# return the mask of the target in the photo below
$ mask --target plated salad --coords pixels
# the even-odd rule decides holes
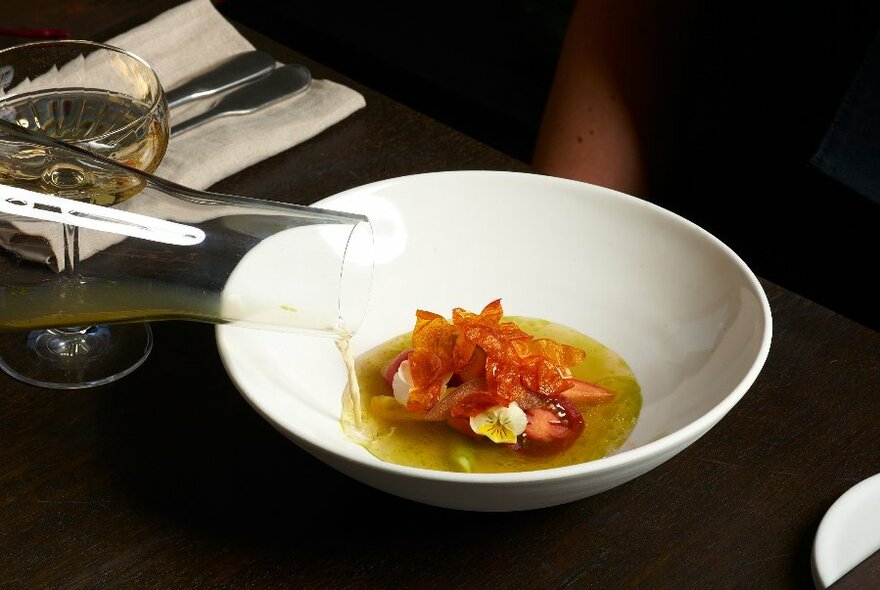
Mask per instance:
[[[548,321],[526,318],[505,318],[500,299],[490,303],[478,314],[456,307],[450,319],[433,312],[418,310],[413,331],[391,340],[361,356],[355,364],[364,420],[353,420],[353,403],[346,403],[345,431],[379,458],[394,463],[434,469],[486,472],[538,469],[577,463],[598,458],[620,447],[635,425],[641,405],[640,389],[631,369],[616,353],[578,332]]]

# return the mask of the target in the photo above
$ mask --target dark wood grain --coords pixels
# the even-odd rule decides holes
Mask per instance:
[[[828,590],[858,590],[871,587],[876,586],[880,577],[880,549],[866,559],[844,575],[830,586]]]
[[[171,322],[154,324],[156,347],[143,368],[116,384],[77,393],[32,388],[0,374],[0,585],[16,588],[185,587],[321,588],[447,587],[600,588],[810,588],[810,551],[815,530],[828,507],[850,486],[880,470],[880,335],[765,281],[774,319],[774,341],[767,364],[751,390],[715,428],[679,455],[645,475],[614,490],[569,505],[515,514],[482,514],[450,511],[415,504],[372,490],[329,469],[280,435],[241,398],[222,369],[211,325]],[[528,167],[247,30],[255,43],[285,61],[303,60],[320,76],[342,81],[365,93],[368,107],[313,139],[217,184],[216,190],[303,203],[379,179],[434,170],[473,168],[524,170]],[[82,2],[129,25],[131,14],[149,15],[164,5]],[[15,26],[56,26],[19,16]],[[84,28],[81,34],[99,38],[104,28]]]

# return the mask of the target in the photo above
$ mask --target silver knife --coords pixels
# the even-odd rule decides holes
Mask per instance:
[[[269,54],[259,51],[247,51],[233,56],[206,72],[184,83],[180,86],[166,93],[166,100],[170,109],[193,101],[209,97],[244,84],[254,81],[271,73],[275,67],[275,59]]]
[[[223,96],[207,111],[174,126],[171,131],[172,136],[182,133],[215,118],[226,116],[244,115],[266,107],[279,101],[301,93],[310,86],[311,76],[308,68],[299,64],[288,64],[276,69],[270,74]]]

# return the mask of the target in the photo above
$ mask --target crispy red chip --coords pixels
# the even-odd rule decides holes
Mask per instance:
[[[484,392],[479,392],[470,395],[457,403],[451,409],[451,413],[452,417],[473,417],[499,404],[497,400],[494,396]]]
[[[528,389],[546,396],[553,396],[571,387],[571,384],[562,377],[559,367],[544,357],[534,355],[524,359],[520,366],[522,383]]]
[[[441,316],[428,311],[418,310],[416,314],[417,320],[412,336],[413,351],[409,359],[413,386],[409,395],[407,406],[410,411],[427,412],[439,399],[452,373],[453,350],[458,329]]]
[[[474,354],[477,348],[476,344],[467,338],[458,337],[455,342],[453,350],[453,367],[456,372],[460,371],[469,365],[474,361]]]
[[[502,365],[496,365],[493,369],[493,379],[487,379],[490,393],[494,385],[494,392],[497,398],[503,399],[504,405],[508,405],[510,401],[514,401],[520,398],[527,396],[528,390],[522,383],[521,374],[518,366]]]
[[[501,300],[498,299],[485,306],[479,315],[460,308],[453,309],[453,322],[457,325],[461,325],[465,323],[477,322],[488,325],[498,325],[503,316],[503,310],[501,304]]]
[[[545,358],[551,362],[562,367],[567,368],[575,366],[584,360],[586,356],[585,352],[577,348],[567,345],[559,343],[551,339],[542,338],[540,339],[533,339],[526,341],[517,341],[514,345],[521,357],[528,357],[534,355],[540,356]]]
[[[493,400],[495,405],[506,405],[515,400],[525,400],[534,395],[555,396],[571,387],[569,369],[582,361],[586,355],[582,350],[546,338],[535,339],[511,322],[503,322],[503,309],[499,299],[488,304],[478,315],[458,307],[452,311],[452,323],[434,312],[419,310],[413,336],[413,352],[409,359],[413,380],[408,406],[413,411],[428,412],[442,396],[451,374],[467,369],[468,376],[475,377],[481,373],[473,363],[484,363],[487,392],[474,407]]]

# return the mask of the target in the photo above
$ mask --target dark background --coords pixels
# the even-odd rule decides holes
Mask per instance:
[[[222,13],[327,65],[353,79],[370,85],[388,96],[528,163],[564,34],[574,0],[453,0],[433,3],[417,2],[300,1],[242,0],[222,0],[216,3]]]
[[[857,0],[846,2],[744,2],[732,4],[694,1],[694,27],[686,39],[681,80],[673,89],[677,111],[670,114],[675,132],[668,146],[668,165],[654,179],[648,199],[702,226],[731,247],[758,274],[875,329],[880,329],[873,281],[880,252],[876,235],[880,221],[880,207],[812,168],[809,161],[826,132],[874,34],[880,29],[880,3]],[[326,64],[340,72],[524,162],[529,163],[573,0],[452,0],[441,3],[391,3],[242,0],[220,0],[217,6],[225,15]]]

